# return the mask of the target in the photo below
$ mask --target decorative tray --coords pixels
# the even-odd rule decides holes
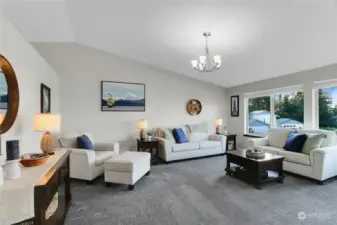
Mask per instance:
[[[43,164],[49,159],[49,155],[48,154],[34,153],[35,154],[30,154],[23,156],[21,156],[21,160],[20,162],[23,166],[28,167],[39,166]],[[29,158],[26,157],[29,156]]]
[[[248,149],[246,152],[246,157],[250,158],[259,159],[263,159],[265,156],[265,152],[261,151],[263,150],[252,149]]]

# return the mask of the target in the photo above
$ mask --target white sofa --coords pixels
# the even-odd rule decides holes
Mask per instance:
[[[188,135],[189,137],[189,142],[178,144],[172,139],[167,139],[163,137],[153,137],[159,141],[159,157],[166,162],[174,161],[192,158],[207,156],[224,154],[226,151],[226,136],[222,135],[211,135],[206,132],[193,132]]]
[[[78,149],[77,146],[77,137],[83,135],[81,134],[74,133],[65,135],[58,137],[59,147],[67,149],[72,151],[70,158],[70,177],[77,179],[86,180],[89,184],[93,182],[94,179],[104,173],[104,162],[109,159],[119,154],[119,143],[95,143],[93,138],[91,134],[86,134],[94,144],[94,150]]]
[[[285,157],[283,164],[283,169],[286,171],[297,174],[317,180],[319,184],[322,184],[324,180],[333,177],[337,175],[337,136],[335,132],[315,129],[307,130],[298,130],[297,133],[325,134],[326,136],[320,147],[311,151],[310,155],[288,151],[283,149],[289,133],[292,130],[281,128],[272,128],[269,132],[268,136],[264,138],[248,139],[248,145],[263,150],[272,154],[277,154]]]

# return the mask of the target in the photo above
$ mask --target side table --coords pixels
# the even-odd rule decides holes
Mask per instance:
[[[225,134],[226,133],[220,133],[217,135],[223,135],[227,137],[226,144],[226,150],[230,150],[228,149],[229,145],[229,142],[232,141],[233,143],[233,149],[231,150],[236,150],[236,140],[237,134],[233,134],[229,133]]]
[[[159,141],[154,139],[148,140],[149,139],[140,140],[142,139],[137,139],[137,151],[140,152],[148,151],[151,155],[151,164],[157,164],[159,160],[158,161],[159,156],[158,158],[159,145]]]

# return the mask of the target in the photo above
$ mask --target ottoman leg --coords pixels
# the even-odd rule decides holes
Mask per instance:
[[[145,176],[149,176],[151,172],[150,169],[145,175]]]
[[[130,191],[134,190],[134,185],[128,185],[128,190]]]

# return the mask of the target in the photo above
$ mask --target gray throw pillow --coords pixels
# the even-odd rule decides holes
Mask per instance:
[[[66,148],[77,148],[77,137],[72,137],[74,138],[60,138],[59,140],[61,147]]]
[[[309,155],[312,150],[315,149],[319,148],[326,137],[326,135],[324,134],[306,134],[308,137],[302,148],[302,153]]]
[[[164,134],[164,138],[169,140],[173,140],[175,143],[175,139],[172,132],[173,132],[173,129],[165,128],[163,130]]]

